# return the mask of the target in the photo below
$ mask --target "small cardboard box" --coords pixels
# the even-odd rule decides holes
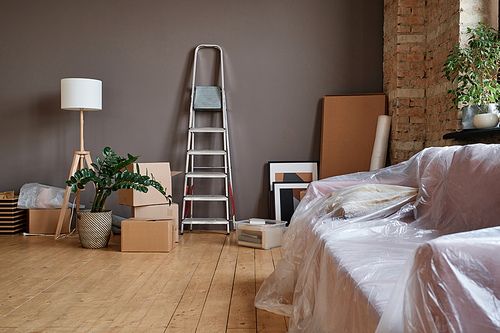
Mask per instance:
[[[135,218],[131,218],[121,222],[121,252],[168,252],[172,250],[174,244],[172,232],[173,228],[172,223],[172,219],[157,219]]]
[[[236,233],[238,241],[238,245],[264,249],[268,249],[281,246],[281,242],[282,234],[284,233],[286,224],[280,221],[274,224],[252,224],[247,220],[243,221],[235,222]]]
[[[179,227],[179,208],[177,203],[171,203],[171,205],[166,204],[141,206],[131,207],[131,217],[141,218],[158,219],[171,218],[173,221],[173,232],[174,242],[178,242],[179,240],[178,225]]]
[[[17,209],[18,196],[9,195],[14,192],[9,192],[9,194],[4,193],[0,199],[0,235],[13,235],[17,233],[23,232],[26,230],[27,214],[26,209]]]
[[[59,209],[28,209],[28,232],[31,234],[55,234],[58,222],[59,217],[61,210]],[[70,233],[70,226],[71,208],[67,208],[67,209],[61,230],[62,233]]]
[[[163,186],[167,195],[171,195],[172,193],[170,162],[161,162],[159,163],[135,163],[126,167],[130,171],[138,172],[142,175],[148,175],[153,178]],[[119,189],[119,204],[130,206],[138,206],[160,204],[166,204],[166,199],[162,194],[154,188],[150,187],[147,193],[136,191],[132,189]]]

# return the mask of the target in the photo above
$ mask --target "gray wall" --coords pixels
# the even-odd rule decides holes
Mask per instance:
[[[52,0],[46,1],[18,0],[0,2],[0,191],[18,190],[24,183],[34,182],[63,187],[69,171],[74,151],[79,149],[79,112],[60,110],[60,79],[66,77],[89,77],[103,80],[103,111],[85,113],[85,147],[95,159],[104,146],[110,146],[119,154],[141,155],[141,162],[170,161],[174,170],[184,170],[190,77],[194,47],[202,43],[216,43],[225,50],[226,78],[237,219],[267,216],[267,160],[319,160],[321,97],[327,94],[382,92],[383,0],[271,0],[240,1],[230,0],[140,0]],[[115,194],[107,205],[118,215],[129,216],[129,207],[118,206]],[[174,201],[181,204],[183,180],[181,175],[174,178]],[[89,189],[82,200],[90,200]]]

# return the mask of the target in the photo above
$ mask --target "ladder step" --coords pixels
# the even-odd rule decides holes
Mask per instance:
[[[223,150],[218,150],[206,149],[204,150],[189,150],[186,152],[190,155],[225,155],[227,151]]]
[[[197,166],[193,167],[193,169],[225,169],[225,167],[223,166]]]
[[[187,219],[183,219],[182,222],[184,224],[229,224],[229,221],[225,219],[221,218],[185,218]]]
[[[195,128],[191,128],[188,130],[192,133],[222,133],[226,130],[224,128],[206,127],[193,127]]]
[[[195,110],[221,110],[222,108],[221,88],[217,86],[196,86],[195,89],[194,104],[193,106]]]
[[[228,199],[226,196],[222,195],[185,195],[184,198],[187,201],[227,201]]]
[[[227,174],[218,172],[190,172],[186,174],[186,177],[191,178],[226,178],[227,176]]]

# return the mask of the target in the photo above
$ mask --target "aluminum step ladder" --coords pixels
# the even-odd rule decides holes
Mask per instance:
[[[228,129],[223,60],[223,50],[219,45],[201,44],[195,48],[192,78],[188,135],[184,184],[184,193],[182,205],[182,213],[181,234],[183,234],[185,225],[189,225],[191,231],[193,224],[211,224],[226,225],[227,234],[230,234],[230,225],[234,220],[234,205]],[[220,60],[219,77],[220,85],[208,86],[196,86],[197,60],[200,50],[208,48],[215,49],[218,53]],[[194,217],[195,202],[220,202],[224,204],[225,210],[225,217]],[[196,114],[201,112],[207,115],[207,112],[220,113],[218,118],[216,127],[197,126],[196,119]],[[193,194],[200,186],[195,187],[195,182],[203,181],[205,186],[213,182],[215,187],[217,182],[223,182],[220,193],[214,194]],[[217,147],[200,147],[195,146],[195,137],[202,138],[196,141],[206,144],[211,140]],[[219,136],[218,144],[215,143],[216,139],[206,140],[207,136]],[[219,162],[215,165],[206,165],[208,159]],[[199,114],[199,119],[204,115]]]

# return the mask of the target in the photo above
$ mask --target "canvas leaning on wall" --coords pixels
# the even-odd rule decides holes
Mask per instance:
[[[318,180],[318,161],[270,161],[268,164],[269,186],[269,194],[268,198],[269,202],[268,211],[269,218],[289,222],[292,215],[300,200],[300,191],[304,190],[310,182]]]

